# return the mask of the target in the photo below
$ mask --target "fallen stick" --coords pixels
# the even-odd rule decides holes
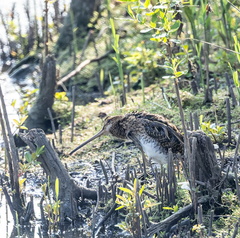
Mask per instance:
[[[154,224],[147,229],[147,237],[150,237],[162,231],[167,231],[181,219],[188,216],[189,215],[193,212],[193,204],[190,204],[180,209],[175,213],[170,216],[162,221],[156,224]]]
[[[65,81],[66,81],[77,74],[85,67],[89,64],[93,62],[96,62],[101,60],[105,58],[110,54],[114,52],[115,51],[111,50],[107,52],[103,55],[99,57],[89,60],[89,59],[84,61],[78,65],[78,67],[74,70],[72,71],[68,74],[59,80],[57,83],[58,87],[60,85],[62,86]]]

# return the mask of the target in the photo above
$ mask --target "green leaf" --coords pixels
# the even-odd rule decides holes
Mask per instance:
[[[120,2],[137,2],[139,0],[117,0]]]
[[[13,119],[13,122],[18,126],[20,126],[21,125],[19,121],[15,119]]]
[[[144,205],[144,210],[145,210],[152,207],[157,206],[161,204],[161,202],[157,203],[153,203],[149,200],[146,200],[146,203]]]
[[[171,26],[171,30],[175,30],[179,28],[181,24],[181,21],[179,20],[178,20],[174,21],[174,22]]]
[[[29,151],[27,151],[24,156],[25,156],[25,158],[27,162],[31,162],[32,161],[32,157]]]
[[[142,14],[139,13],[139,15],[138,13],[136,17],[139,22],[139,23],[144,24],[145,23],[145,19],[143,18]]]
[[[148,8],[149,4],[150,4],[150,0],[145,0],[144,7],[147,8]]]
[[[156,38],[162,38],[167,36],[167,33],[166,32],[162,32],[164,33],[154,35],[153,37]]]
[[[145,188],[144,184],[139,191],[139,196],[141,196]]]
[[[103,82],[104,80],[104,70],[102,68],[100,71],[100,81]]]
[[[112,57],[113,60],[118,64],[117,58],[116,57]]]
[[[152,28],[145,28],[147,29],[143,29],[139,32],[142,33],[146,33],[152,30]],[[150,24],[151,24],[151,23],[150,22]]]
[[[234,71],[232,74],[233,76],[233,80],[236,87],[240,87],[240,83],[238,75],[238,71]]]
[[[114,210],[119,210],[125,207],[124,205],[118,207]]]
[[[128,11],[128,14],[132,17],[130,18],[135,18],[134,12],[132,10],[130,5],[128,5],[127,13]]]
[[[113,19],[111,17],[110,19],[110,23],[112,31],[113,38],[115,38],[116,34],[114,23]]]
[[[134,182],[133,186],[134,184],[133,188],[134,194],[137,190],[138,183],[138,179],[136,178],[135,177]]]
[[[152,8],[154,9],[167,9],[169,7],[166,5],[157,5]]]
[[[43,183],[45,184],[42,184],[41,188],[44,194],[46,193],[47,189],[47,183]]]
[[[159,9],[154,10],[156,11],[150,12],[145,13],[146,16],[152,16],[152,20],[151,18],[152,22],[157,22],[158,18]]]
[[[180,209],[179,208],[178,205],[174,205],[173,207],[173,211],[176,212]]]
[[[156,24],[154,21],[151,21],[150,24],[151,28],[156,28],[157,25]]]
[[[56,200],[58,200],[59,194],[59,181],[58,176],[55,181],[55,188]]]
[[[19,185],[22,189],[24,183],[26,180],[26,178],[22,178],[24,179],[19,179]]]
[[[37,147],[36,154],[40,155],[41,154],[44,152],[45,146],[44,144],[43,146],[39,147]]]
[[[112,47],[116,53],[118,52],[117,48],[113,45],[112,46]],[[113,57],[111,58],[115,58],[117,57]]]
[[[124,201],[128,200],[124,197],[118,194],[117,193],[116,197],[121,200]],[[118,203],[118,202],[117,201],[117,203]]]
[[[183,72],[181,71],[177,72],[175,72],[175,77],[177,78],[183,75]]]
[[[12,101],[11,106],[13,106],[13,108],[16,104],[16,99],[15,99],[13,100]]]
[[[168,210],[175,210],[171,207],[163,207],[163,209]]]
[[[171,39],[168,41],[178,44],[182,43],[181,42],[181,40],[175,39]]]
[[[29,116],[26,116],[20,119],[21,126],[24,122],[25,122],[28,117]]]
[[[24,126],[20,126],[19,129],[28,130],[28,128]]]
[[[161,78],[166,79],[174,79],[174,76],[172,75],[166,75],[168,76],[164,76]]]
[[[158,66],[162,68],[171,69],[172,71],[172,67],[167,65],[160,65]]]
[[[119,187],[119,189],[131,195],[133,195],[133,191],[130,190],[130,189],[122,187]]]
[[[66,92],[57,92],[55,93],[55,97],[57,100],[64,101],[68,101],[68,97],[66,96]]]

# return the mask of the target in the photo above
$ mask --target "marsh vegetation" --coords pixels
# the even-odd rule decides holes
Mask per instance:
[[[10,13],[0,12],[1,20],[7,36],[6,41],[0,40],[1,72],[7,72],[17,84],[28,78],[35,90],[20,89],[22,99],[21,106],[17,107],[16,101],[11,101],[18,115],[14,121],[17,132],[12,133],[4,101],[5,96],[0,89],[1,107],[1,130],[5,145],[1,154],[5,159],[1,166],[1,194],[6,198],[15,225],[10,237],[23,236],[34,237],[34,220],[42,223],[38,231],[39,237],[61,236],[66,237],[239,237],[240,191],[239,185],[240,101],[239,67],[240,63],[240,6],[238,1],[222,0],[210,3],[204,0],[185,1],[129,0],[114,1],[106,0],[79,1],[73,0],[68,9],[63,1],[45,1],[41,4],[43,15],[39,18],[26,0],[25,11],[29,24],[24,33],[13,5]],[[178,127],[184,136],[184,158],[174,158],[169,150],[169,164],[161,166],[149,162],[145,174],[140,152],[132,142],[106,137],[98,139],[87,145],[71,157],[70,151],[101,129],[106,116],[125,114],[133,111],[142,111],[163,115]]]

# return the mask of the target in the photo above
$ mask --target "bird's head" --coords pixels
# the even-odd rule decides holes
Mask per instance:
[[[71,155],[82,147],[84,146],[95,139],[103,135],[107,135],[110,134],[114,136],[116,136],[116,131],[119,126],[119,122],[122,118],[122,116],[111,116],[113,117],[108,117],[104,120],[104,124],[103,128],[99,132],[89,139],[77,147],[72,151],[70,152],[70,156]]]
[[[102,129],[104,131],[103,134],[110,134],[114,136],[115,136],[115,131],[119,128],[119,124],[120,120],[124,117],[120,116],[110,116],[112,117],[107,117],[104,121],[104,125]]]

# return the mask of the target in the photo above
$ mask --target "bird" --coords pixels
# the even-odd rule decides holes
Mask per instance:
[[[70,152],[70,155],[74,154],[79,149],[95,139],[101,136],[106,135],[111,135],[120,139],[124,139],[125,140],[130,139],[139,149],[144,157],[144,153],[154,162],[160,164],[166,164],[168,161],[168,152],[170,148],[174,156],[178,153],[182,155],[184,150],[183,147],[183,136],[176,126],[170,122],[167,118],[157,114],[153,114],[145,112],[132,112],[125,115],[109,116],[104,120],[104,124],[102,128],[99,132],[89,139],[78,146]]]

